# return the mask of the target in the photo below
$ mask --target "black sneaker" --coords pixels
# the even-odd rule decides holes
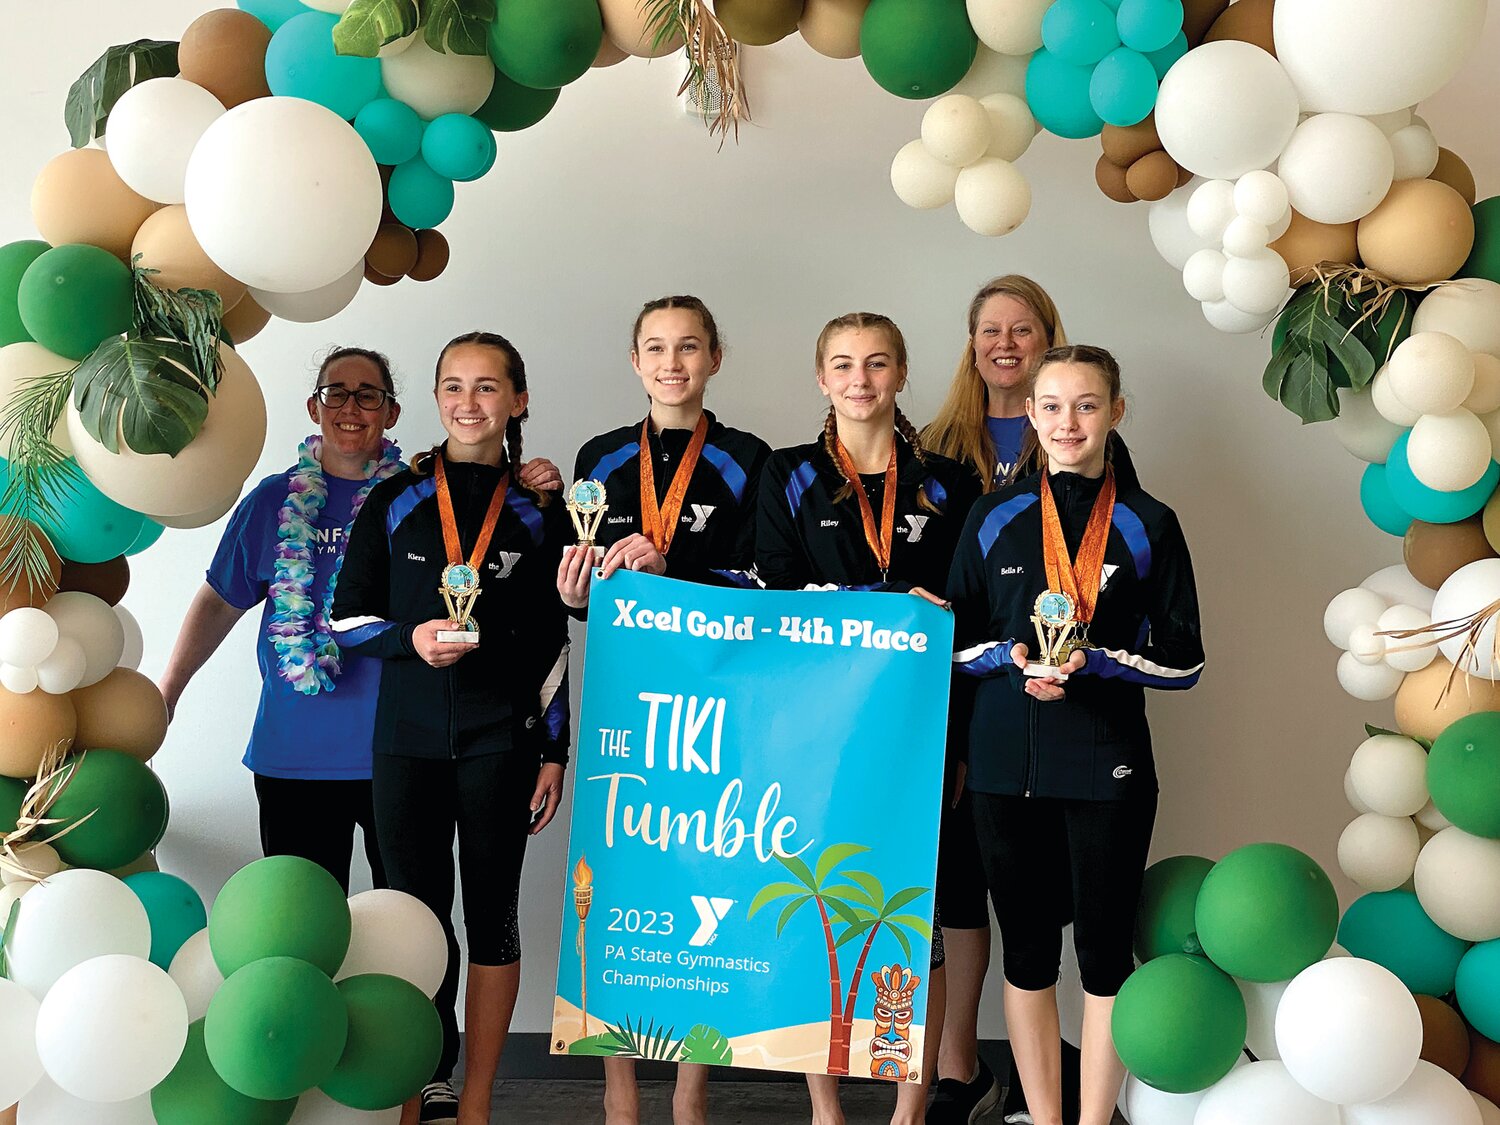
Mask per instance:
[[[1002,1112],[1005,1125],[1033,1125],[1033,1118],[1029,1111],[1021,1084],[1012,1067],[1012,1083],[1007,1089]]]
[[[432,1082],[424,1087],[421,1093],[421,1104],[419,1118],[420,1125],[457,1125],[458,1100],[450,1081]]]
[[[939,1079],[925,1118],[927,1125],[971,1125],[995,1107],[1001,1094],[1001,1088],[993,1073],[981,1058],[975,1077],[967,1083],[957,1079]]]

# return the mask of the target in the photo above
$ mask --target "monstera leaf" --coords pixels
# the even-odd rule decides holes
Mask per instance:
[[[381,48],[416,31],[419,23],[419,14],[414,0],[352,0],[333,29],[333,43],[338,54],[368,57],[376,57]]]
[[[88,145],[94,137],[104,135],[109,114],[120,97],[135,85],[153,78],[176,76],[179,72],[177,42],[139,40],[132,43],[110,47],[78,78],[70,89],[65,104],[65,119],[73,147],[78,148]]]
[[[487,55],[487,24],[494,21],[496,13],[495,0],[426,0],[424,7],[424,31],[427,44],[436,51],[466,55]]]
[[[732,1062],[733,1052],[728,1040],[718,1029],[701,1024],[692,1027],[682,1041],[680,1060],[685,1062],[706,1065],[727,1065]]]
[[[192,346],[179,340],[123,336],[107,339],[79,365],[74,375],[73,399],[85,429],[111,452],[118,453],[121,436],[130,449],[140,454],[178,453],[196,436],[208,412],[207,391],[190,370],[194,359]]]

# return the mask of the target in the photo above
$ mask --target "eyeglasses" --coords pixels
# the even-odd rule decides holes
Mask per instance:
[[[395,401],[395,394],[377,387],[362,386],[353,391],[338,385],[319,386],[313,395],[323,406],[334,409],[342,408],[353,397],[358,407],[363,410],[371,411],[379,409],[386,405],[387,401]]]

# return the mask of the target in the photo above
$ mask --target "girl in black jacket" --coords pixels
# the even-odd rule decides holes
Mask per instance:
[[[434,999],[444,1023],[444,1050],[432,1083],[424,1090],[421,1120],[489,1120],[490,1093],[519,985],[518,890],[526,840],[550,822],[560,802],[569,740],[567,619],[553,581],[568,533],[564,510],[520,486],[521,424],[527,415],[528,393],[523,359],[507,339],[478,331],[452,340],[439,355],[434,393],[448,440],[373,490],[353,526],[335,599],[333,628],[342,649],[385,659],[375,722],[373,801],[390,886],[420,898],[441,920],[448,938],[448,970]],[[451,919],[455,831],[469,955],[466,1082],[461,1112],[448,1082],[459,1051],[455,1009],[459,960]],[[443,639],[440,633],[458,629],[439,586],[476,575],[481,594],[471,609],[479,643]]]
[[[1026,407],[1045,463],[1042,471],[982,499],[971,512],[955,558],[948,590],[956,616],[957,665],[979,679],[968,729],[968,775],[976,830],[1003,940],[1007,1025],[1030,1110],[1038,1125],[1061,1125],[1057,983],[1063,922],[1071,906],[1085,999],[1080,1125],[1107,1125],[1123,1075],[1109,1035],[1114,995],[1133,968],[1131,940],[1158,794],[1142,688],[1185,689],[1196,683],[1204,662],[1191,560],[1175,514],[1132,482],[1119,480],[1108,460],[1108,435],[1124,414],[1118,365],[1103,349],[1076,345],[1047,351],[1034,376]],[[1058,592],[1066,594],[1076,621],[1070,636],[1083,642],[1042,673],[1035,617]],[[1065,839],[1066,870],[1056,853]]]

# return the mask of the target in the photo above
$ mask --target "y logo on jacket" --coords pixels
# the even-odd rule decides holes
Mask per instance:
[[[522,557],[522,553],[501,551],[499,555],[499,562],[491,561],[488,565],[491,570],[499,572],[495,576],[499,579],[504,579],[510,576],[515,567]]]

